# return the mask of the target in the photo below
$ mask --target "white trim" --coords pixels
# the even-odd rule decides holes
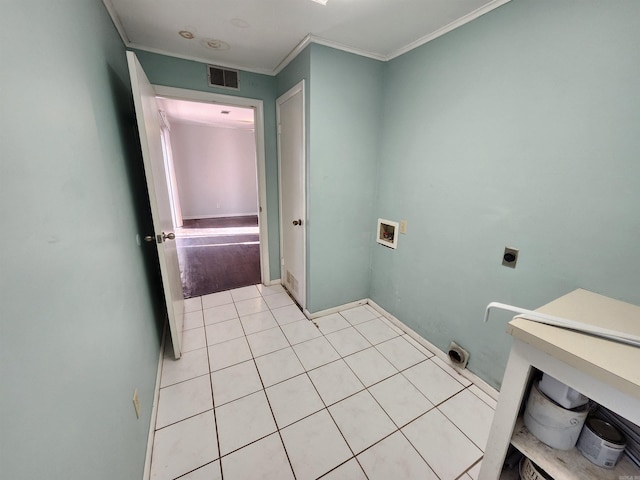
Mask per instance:
[[[485,393],[495,400],[497,400],[499,395],[498,391],[479,377],[467,369],[460,369],[450,361],[447,354],[431,343],[390,313],[370,299],[367,299],[368,304],[396,326],[406,333],[412,338],[433,353],[451,367],[459,374],[475,384]]]
[[[155,92],[159,96],[186,100],[254,108],[254,119],[255,131],[259,210],[258,215],[259,220],[261,279],[262,283],[270,282],[270,269],[269,260],[267,208],[266,173],[264,118],[264,101],[257,99],[191,90],[173,87],[153,85]]]
[[[158,365],[152,407],[149,430],[143,475],[143,480],[149,480],[151,471],[151,461],[155,432],[155,428],[157,416],[162,369],[166,336],[166,324],[165,324],[161,341]]]
[[[262,105],[263,101],[259,99],[229,95],[219,93],[209,92],[172,87],[157,85],[152,85],[158,96],[179,99],[219,104],[243,107],[255,107],[258,103]]]
[[[212,215],[205,215],[183,216],[182,218],[185,220],[211,219],[216,218],[238,217],[247,216],[258,216],[260,212],[254,211],[255,212],[243,213],[230,214]]]
[[[481,390],[497,402],[500,392],[494,388],[475,374],[466,369],[461,369],[452,363],[448,355],[405,324],[400,320],[392,315],[374,301],[369,298],[349,303],[317,312],[311,313],[305,309],[303,312],[307,318],[311,320],[328,315],[364,305],[368,305],[425,348],[456,371],[460,375],[472,382]]]
[[[320,37],[310,34],[308,34],[304,39],[300,41],[288,55],[271,71],[270,75],[277,75],[293,61],[306,47],[312,43],[329,47],[346,52],[381,61],[387,61],[387,56],[365,50],[352,47]]]
[[[111,0],[103,0],[103,3],[107,11],[110,16],[115,27],[125,46],[129,46],[130,42],[120,18],[112,4]]]
[[[307,35],[304,39],[299,42],[294,48],[273,70],[271,74],[275,76],[281,72],[288,65],[311,43],[311,35]]]
[[[263,282],[270,280],[269,249],[268,248],[268,226],[267,217],[268,213],[267,198],[266,169],[265,137],[264,126],[264,111],[263,102],[260,101],[255,107],[254,116],[256,151],[256,159],[258,183],[259,210],[258,214],[260,238],[260,252],[261,276]]]
[[[494,388],[478,376],[466,369],[460,369],[450,361],[447,354],[431,343],[371,299],[367,298],[320,311],[312,313],[305,309],[303,311],[306,317],[311,320],[324,316],[340,312],[349,309],[364,305],[368,305],[388,320],[399,329],[442,360],[459,374],[473,383],[491,398],[498,401],[499,391]]]
[[[342,305],[324,310],[312,313],[305,309],[303,313],[310,319],[313,319],[332,314],[337,313],[341,311],[368,304],[369,299],[363,299],[361,300],[352,302]]]
[[[126,47],[186,60],[207,64],[214,64],[222,67],[236,69],[241,71],[272,76],[276,76],[300,54],[309,44],[314,43],[361,56],[386,62],[404,54],[429,42],[511,1],[512,0],[495,0],[433,32],[387,55],[379,54],[349,46],[310,34],[304,37],[282,60],[274,69],[252,67],[232,63],[222,62],[209,58],[179,54],[160,49],[145,46],[131,42],[127,37],[126,32],[118,15],[110,0],[102,0],[122,40]]]
[[[312,35],[311,38],[312,43],[326,46],[346,52],[373,59],[381,61],[386,61],[387,56],[380,54],[357,48],[348,46],[343,44]]]
[[[301,204],[303,205],[302,212],[303,229],[302,252],[303,259],[302,272],[304,280],[304,288],[301,294],[302,298],[300,304],[301,307],[305,312],[307,304],[307,291],[308,287],[307,270],[307,233],[308,217],[307,196],[307,170],[306,166],[307,158],[306,135],[306,104],[305,81],[304,78],[286,92],[276,99],[276,118],[277,140],[278,172],[278,182],[280,233],[280,263],[281,277],[286,272],[282,272],[284,251],[283,244],[283,226],[282,203],[282,179],[281,156],[280,123],[280,111],[281,105],[298,93],[302,93],[302,155],[301,164],[303,183]]]
[[[460,27],[497,8],[511,1],[512,0],[493,0],[493,1],[460,18],[457,19],[445,26],[397,50],[384,58],[385,61],[389,61],[429,42],[451,31]]]
[[[281,279],[273,279],[275,280],[271,280],[267,283],[268,282],[263,282],[263,285],[270,286],[274,285],[278,285],[282,284]]]

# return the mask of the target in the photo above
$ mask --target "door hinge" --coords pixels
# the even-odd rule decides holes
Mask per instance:
[[[282,126],[283,125],[279,124],[277,126],[277,132],[278,134],[282,134]]]

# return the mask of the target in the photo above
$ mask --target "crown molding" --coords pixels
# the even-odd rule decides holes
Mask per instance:
[[[352,47],[316,36],[311,35],[311,42],[347,52],[350,53],[369,58],[381,61],[386,61],[386,56],[372,52],[362,49]]]
[[[309,34],[294,47],[276,67],[272,70],[271,75],[276,75],[279,73],[301,53],[312,41],[312,36]]]
[[[317,36],[309,34],[274,68],[271,74],[276,76],[285,68],[309,45],[312,43],[329,47],[349,53],[381,61],[385,61],[387,57],[366,50],[355,48]]]
[[[160,49],[153,48],[133,43],[129,39],[118,15],[110,0],[102,0],[122,40],[126,47],[177,58],[239,70],[252,73],[275,76],[285,68],[309,45],[314,43],[361,56],[385,62],[394,59],[476,19],[481,16],[511,1],[512,0],[494,0],[470,13],[427,35],[403,47],[388,55],[383,55],[365,50],[352,47],[317,36],[309,34],[294,47],[274,69],[250,67],[226,62],[220,62],[209,58],[178,54]]]
[[[123,26],[120,18],[112,4],[111,0],[103,0],[103,3],[107,11],[111,18],[113,23],[125,46],[127,46],[130,42]]]
[[[112,21],[126,48],[140,50],[163,55],[206,64],[212,64],[223,67],[239,70],[246,72],[261,74],[272,76],[275,75],[272,69],[266,69],[256,68],[225,62],[221,62],[209,58],[185,55],[178,54],[161,49],[149,47],[131,42],[127,35],[121,20],[112,4],[111,0],[102,0],[104,5],[112,20]]]
[[[497,8],[511,1],[512,0],[493,0],[493,1],[464,16],[433,32],[413,42],[385,57],[384,61],[389,61],[429,42],[451,31],[460,27]]]

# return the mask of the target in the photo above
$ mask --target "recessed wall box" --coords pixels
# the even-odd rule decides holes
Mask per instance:
[[[517,262],[519,250],[507,247],[505,247],[502,261],[502,265],[511,268],[515,268]]]

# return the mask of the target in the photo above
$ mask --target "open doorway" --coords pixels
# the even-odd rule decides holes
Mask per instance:
[[[260,200],[255,108],[235,105],[195,101],[158,96],[157,101],[160,111],[165,162],[169,186],[182,284],[185,299],[263,282],[260,225]]]

